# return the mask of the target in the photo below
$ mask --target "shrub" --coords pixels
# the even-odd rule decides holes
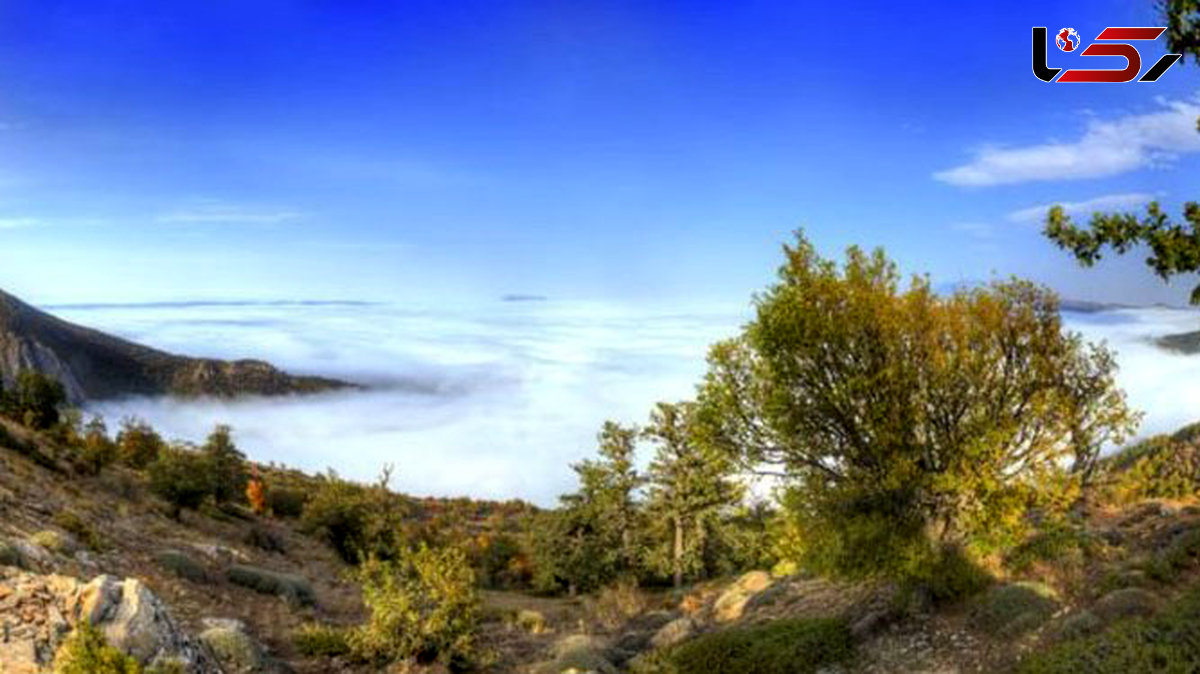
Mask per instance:
[[[53,665],[55,674],[141,674],[142,670],[137,660],[108,645],[100,632],[87,621],[81,621],[74,631],[62,644],[56,654]]]
[[[601,589],[594,598],[587,601],[586,610],[590,618],[605,629],[614,629],[622,625],[631,618],[644,612],[648,606],[648,599],[635,582],[626,580],[619,582]]]
[[[1014,279],[939,296],[923,276],[904,284],[896,265],[882,253],[850,248],[843,266],[822,257],[800,236],[795,245],[786,247],[778,282],[756,298],[756,315],[739,338],[714,345],[700,403],[706,437],[748,465],[771,464],[785,470],[793,487],[789,513],[799,531],[799,560],[814,569],[847,575],[903,578],[936,564],[949,545],[976,559],[1003,550],[1026,537],[1034,509],[1047,516],[1064,512],[1077,497],[1105,442],[1123,440],[1136,423],[1114,378],[1114,354],[1062,329],[1058,300],[1048,289]]]
[[[357,656],[377,664],[400,660],[413,659],[422,663],[437,661],[451,666],[468,663],[474,655],[474,638],[478,620],[479,604],[474,585],[475,579],[464,552],[456,548],[433,549],[423,545],[393,561],[369,559],[358,569],[364,601],[370,612],[369,622],[350,634],[350,645]]]
[[[12,390],[1,396],[5,414],[19,423],[38,430],[48,430],[60,422],[60,407],[66,403],[66,392],[61,383],[50,377],[32,370],[24,370],[18,374]]]
[[[267,508],[277,517],[296,518],[301,516],[308,498],[308,492],[298,489],[273,486],[266,493]]]
[[[690,674],[694,672],[709,674],[808,674],[849,659],[852,653],[851,634],[843,621],[832,619],[786,619],[751,628],[733,629],[700,636],[640,660],[633,670],[639,674]]]
[[[1154,580],[1165,583],[1170,583],[1174,582],[1180,571],[1193,565],[1200,556],[1200,528],[1191,528],[1179,534],[1163,549],[1156,553],[1146,566],[1146,574]]]
[[[102,470],[117,461],[118,455],[118,447],[109,437],[102,417],[93,417],[84,428],[77,454],[75,464],[77,468],[81,473],[89,475],[99,475]]]
[[[991,633],[1010,635],[1016,635],[1036,626],[1050,617],[1058,607],[1057,595],[1053,589],[1040,583],[1028,582],[1017,582],[992,588],[977,600],[971,614],[971,622],[978,629]]]
[[[178,519],[183,508],[196,509],[210,493],[210,483],[207,473],[207,464],[204,457],[197,452],[185,447],[170,447],[164,449],[156,460],[149,465],[150,488],[156,494],[168,502],[172,506],[171,517]]]
[[[166,444],[160,435],[147,423],[133,418],[127,418],[122,423],[122,427],[116,438],[117,452],[120,461],[126,465],[135,469],[144,469],[157,459],[160,453],[166,448]]]
[[[184,553],[174,550],[163,550],[156,555],[156,560],[161,567],[178,577],[197,583],[206,583],[209,579],[209,574],[203,566]]]
[[[54,530],[43,530],[34,534],[29,537],[29,541],[52,552],[60,554],[69,554],[75,551],[75,543],[69,536]]]
[[[57,513],[54,517],[54,523],[65,531],[72,535],[90,549],[94,551],[100,551],[104,549],[105,545],[102,537],[78,516],[74,511],[64,510]]]
[[[315,594],[308,580],[302,576],[271,571],[247,565],[232,565],[226,574],[230,582],[256,591],[263,594],[272,594],[283,598],[290,603],[302,606],[310,606],[316,603]]]
[[[24,556],[19,548],[7,540],[0,538],[0,566],[10,566],[23,568],[25,564]]]
[[[1154,618],[1133,618],[1118,622],[1100,634],[1066,640],[1026,659],[1019,668],[1020,674],[1123,674],[1131,672],[1200,672],[1200,591],[1191,590]]]
[[[269,528],[264,526],[253,526],[247,531],[244,541],[250,545],[265,551],[282,554],[286,554],[286,545],[282,536]]]
[[[309,623],[302,626],[293,633],[293,642],[297,650],[302,654],[308,656],[314,656],[335,657],[350,654],[347,629],[315,623]]]

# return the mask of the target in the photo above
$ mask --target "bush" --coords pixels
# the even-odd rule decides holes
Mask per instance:
[[[207,463],[202,455],[195,451],[185,447],[170,447],[163,450],[157,459],[149,465],[150,490],[168,502],[172,506],[171,517],[178,519],[183,508],[196,509],[210,493],[210,483],[207,472]]]
[[[1154,618],[1133,618],[1118,622],[1100,634],[1066,640],[1026,659],[1019,668],[1020,674],[1124,674],[1134,672],[1200,672],[1200,591],[1193,590],[1184,595],[1168,608]]]
[[[299,489],[271,486],[266,493],[267,508],[277,517],[288,518],[297,518],[301,516],[308,498],[307,492]]]
[[[83,435],[79,445],[75,462],[76,468],[82,473],[88,475],[99,475],[104,468],[116,462],[118,455],[117,445],[108,437],[107,428],[102,418],[97,416],[92,419],[83,429]]]
[[[728,630],[701,636],[639,660],[632,670],[640,674],[690,674],[696,672],[713,674],[807,674],[849,659],[852,653],[851,634],[843,621],[832,619],[789,619],[772,622],[758,627]]]
[[[971,622],[977,629],[990,633],[1014,636],[1037,626],[1049,618],[1058,609],[1057,595],[1053,589],[1040,583],[1028,582],[1017,582],[992,588],[977,600],[971,614]]]
[[[103,539],[100,535],[80,518],[74,511],[64,510],[57,513],[54,517],[54,523],[65,531],[72,535],[90,549],[97,552],[102,551],[105,547]]]
[[[209,579],[209,574],[203,566],[184,553],[174,550],[160,551],[156,556],[156,560],[161,567],[178,577],[197,583],[206,583]]]
[[[302,654],[308,656],[315,656],[334,657],[347,655],[351,652],[346,629],[314,623],[310,623],[302,626],[293,633],[293,642],[297,650]]]
[[[18,374],[12,390],[0,395],[0,403],[3,407],[4,414],[19,423],[37,430],[47,430],[58,424],[61,418],[59,410],[66,402],[66,392],[61,383],[50,377],[32,370],[24,370]]]
[[[55,674],[142,674],[142,669],[137,660],[108,645],[100,632],[87,621],[81,621],[74,631],[61,645],[55,656],[53,667]]]
[[[350,634],[350,645],[357,656],[376,664],[411,659],[421,663],[438,662],[455,666],[467,664],[474,655],[474,638],[478,621],[479,603],[474,586],[475,578],[464,552],[456,548],[431,549],[423,545],[393,561],[368,560],[358,569],[364,601],[370,612],[369,622]]]
[[[1074,502],[1104,443],[1123,440],[1136,422],[1115,382],[1114,354],[1063,330],[1057,298],[1047,289],[1014,279],[939,296],[922,276],[905,284],[894,263],[880,251],[870,254],[851,247],[842,266],[823,257],[801,236],[795,245],[786,247],[778,282],[756,298],[756,316],[739,338],[717,344],[710,353],[710,367],[700,398],[705,437],[749,465],[779,465],[791,479],[790,515],[799,531],[797,560],[811,568],[854,577],[881,576],[901,579],[937,564],[948,545],[976,560],[1008,548],[1026,536],[1035,510],[1048,517],[1064,512]]]
[[[253,526],[247,532],[244,540],[247,544],[265,551],[274,553],[285,554],[287,550],[285,542],[282,536],[278,533],[264,526]]]
[[[29,537],[29,541],[52,552],[65,555],[73,553],[75,549],[75,543],[70,536],[66,535],[54,530],[43,530],[34,534]]]
[[[298,575],[276,572],[247,565],[232,565],[227,573],[228,580],[235,584],[252,589],[259,593],[280,596],[292,604],[303,606],[315,606],[316,598],[311,585],[307,579]]]

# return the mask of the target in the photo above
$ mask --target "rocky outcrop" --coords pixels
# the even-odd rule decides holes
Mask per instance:
[[[267,396],[318,392],[351,386],[336,380],[287,374],[262,361],[250,360],[228,361],[190,358],[160,351],[56,318],[0,291],[0,383],[11,384],[18,373],[25,370],[34,370],[55,378],[62,383],[71,402],[138,395],[220,396],[260,395]]]
[[[767,589],[774,582],[769,573],[762,571],[751,571],[742,576],[719,596],[713,606],[713,618],[718,622],[729,622],[737,620],[742,616],[746,609],[748,604],[755,595]]]
[[[85,620],[97,627],[110,645],[130,655],[145,665],[176,663],[188,674],[218,674],[223,671],[200,641],[183,632],[176,624],[166,606],[138,579],[101,575],[86,584],[65,576],[31,574],[12,568],[0,569],[0,667],[1,672],[19,674],[43,671],[50,665],[58,647],[75,626]]]

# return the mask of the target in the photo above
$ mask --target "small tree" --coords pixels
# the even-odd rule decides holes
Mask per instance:
[[[211,492],[211,481],[208,474],[208,463],[205,456],[193,449],[185,446],[165,447],[156,460],[149,465],[148,470],[152,492],[167,501],[172,507],[171,514],[173,518],[179,519],[183,508],[196,509]]]
[[[246,488],[246,498],[253,512],[260,516],[266,514],[268,510],[267,502],[266,487],[265,482],[260,478],[257,465],[252,466],[252,473]]]
[[[737,466],[729,457],[705,442],[697,431],[694,403],[659,403],[651,413],[650,422],[642,433],[657,445],[657,454],[649,469],[650,490],[648,508],[654,522],[669,522],[670,568],[675,588],[681,588],[685,574],[703,569],[704,563],[703,546],[709,528],[722,508],[734,505],[741,499],[742,489],[733,479]]]
[[[436,661],[447,665],[460,666],[467,664],[474,654],[479,605],[473,572],[463,551],[453,547],[433,549],[423,545],[391,562],[370,558],[359,567],[358,576],[363,589],[363,600],[371,614],[368,622],[349,636],[350,646],[357,656],[377,665],[404,660],[412,660],[424,664]]]
[[[210,491],[218,504],[233,501],[244,494],[247,477],[245,466],[245,455],[233,444],[231,428],[226,425],[218,425],[208,437],[201,450],[206,463],[206,471],[210,481]]]
[[[92,475],[98,475],[103,469],[116,461],[118,453],[117,446],[109,436],[105,422],[101,417],[95,416],[84,426],[79,455],[79,467],[86,473]]]
[[[902,291],[897,267],[879,251],[871,255],[851,247],[843,267],[821,257],[801,235],[794,246],[787,246],[778,282],[756,299],[756,316],[739,338],[714,346],[702,398],[708,437],[749,466],[779,472],[791,488],[786,504],[799,533],[800,553],[812,567],[848,574],[931,579],[940,563],[961,559],[963,552],[986,553],[1023,536],[1031,507],[1052,517],[1077,497],[1085,472],[1104,443],[1123,440],[1136,423],[1113,379],[1115,363],[1110,352],[1063,331],[1056,298],[1047,290],[1018,280],[939,296],[932,292],[928,279],[917,277]]]
[[[533,546],[536,585],[545,592],[564,588],[570,593],[592,590],[621,576],[631,576],[638,572],[640,515],[634,500],[635,492],[644,481],[633,466],[637,431],[609,422],[605,423],[598,435],[598,459],[586,460],[572,466],[579,479],[579,490],[562,496],[560,508],[535,519]]]
[[[166,445],[162,437],[146,422],[132,418],[127,418],[122,421],[122,426],[116,438],[119,459],[123,464],[139,470],[144,469],[154,461]]]

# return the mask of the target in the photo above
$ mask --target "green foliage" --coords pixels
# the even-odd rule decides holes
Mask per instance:
[[[207,475],[210,485],[209,490],[217,503],[222,504],[243,498],[248,478],[245,467],[245,456],[232,441],[232,433],[230,427],[225,425],[217,425],[200,449],[205,461]]]
[[[1117,504],[1128,504],[1151,498],[1178,499],[1200,495],[1200,443],[1185,429],[1173,435],[1157,435],[1126,448],[1102,460],[1099,472],[1100,495],[1106,501]]]
[[[350,654],[350,647],[347,629],[315,623],[309,623],[302,626],[293,633],[293,642],[298,652],[307,656],[336,657]]]
[[[316,597],[311,585],[307,579],[299,575],[276,572],[248,565],[237,564],[230,567],[227,573],[227,578],[231,583],[252,589],[263,594],[272,594],[283,598],[292,604],[302,606],[311,606],[316,604]]]
[[[100,632],[87,621],[82,621],[60,647],[55,656],[53,667],[55,674],[141,674],[143,670],[137,660],[108,645]]]
[[[697,671],[712,674],[803,674],[815,672],[849,659],[852,654],[852,639],[843,621],[831,619],[791,619],[771,622],[757,627],[726,630],[698,637],[638,661],[633,671],[639,674],[690,674]]]
[[[1018,582],[994,587],[976,599],[971,614],[971,622],[976,628],[988,633],[1014,636],[1040,625],[1056,611],[1059,605],[1057,595],[1053,589],[1040,583],[1030,582]]]
[[[1173,222],[1155,200],[1146,205],[1146,214],[1140,217],[1133,213],[1094,213],[1087,229],[1077,226],[1063,208],[1057,205],[1051,208],[1047,215],[1044,235],[1060,247],[1072,253],[1082,266],[1091,267],[1102,258],[1104,249],[1109,247],[1116,255],[1123,255],[1136,246],[1145,245],[1152,252],[1145,262],[1156,274],[1165,281],[1176,275],[1200,272],[1200,203],[1188,202],[1184,205],[1183,222]],[[1191,291],[1191,304],[1200,304],[1200,284]]]
[[[267,491],[266,496],[268,509],[274,516],[284,518],[299,518],[303,513],[305,505],[308,499],[308,494],[303,490],[271,485]]]
[[[145,469],[153,462],[166,447],[166,443],[158,433],[147,423],[133,418],[128,418],[122,421],[122,427],[116,438],[117,452],[120,462],[135,469]]]
[[[388,489],[391,468],[386,466],[381,477],[375,485],[368,487],[343,480],[332,471],[322,476],[311,497],[303,506],[300,530],[325,540],[348,563],[356,563],[362,558],[372,556],[384,559],[394,559],[406,545],[407,531],[404,519],[406,508],[401,498]]]
[[[738,465],[707,441],[697,420],[694,403],[669,404],[660,402],[651,413],[650,422],[643,434],[657,446],[656,456],[649,468],[650,493],[647,508],[652,522],[657,523],[655,540],[665,549],[650,558],[660,560],[660,571],[672,575],[675,587],[681,586],[685,576],[696,577],[703,575],[711,558],[709,541],[715,538],[714,531],[722,510],[731,508],[741,500],[743,489],[734,480]]]
[[[18,374],[10,391],[0,391],[0,411],[17,422],[37,430],[48,430],[60,422],[60,409],[66,402],[65,388],[56,380],[33,370],[24,370]]]
[[[373,558],[365,560],[358,570],[364,601],[371,614],[368,622],[349,635],[350,647],[358,657],[377,664],[411,659],[421,663],[437,661],[449,665],[464,665],[474,656],[479,604],[474,585],[475,579],[465,554],[457,548],[433,549],[423,545],[396,560],[386,561]]]
[[[168,502],[172,507],[172,516],[178,520],[182,508],[196,509],[211,492],[211,484],[207,470],[208,463],[203,455],[193,449],[183,446],[165,447],[148,467],[151,491]]]
[[[1021,674],[1076,674],[1084,671],[1090,674],[1123,674],[1131,672],[1155,672],[1180,673],[1200,671],[1200,591],[1192,590],[1177,600],[1168,608],[1153,618],[1134,618],[1120,621],[1101,633],[1089,636],[1065,640],[1027,658],[1018,669]]]
[[[1167,29],[1166,35],[1168,52],[1188,55],[1192,55],[1196,62],[1200,64],[1200,0],[1163,0],[1162,9],[1166,19]]]
[[[91,550],[98,552],[104,550],[106,546],[102,537],[75,512],[71,510],[60,510],[53,518],[54,523],[65,531],[69,533]]]
[[[91,475],[99,475],[104,468],[116,462],[118,455],[118,446],[108,435],[106,424],[101,417],[95,416],[84,426],[82,440],[78,450],[76,466],[81,472]]]
[[[1070,563],[1074,565],[1081,563],[1084,556],[1095,546],[1095,542],[1083,527],[1073,522],[1056,521],[1047,523],[1042,529],[1009,551],[1005,555],[1005,565],[1011,570],[1019,573],[1028,570],[1034,563],[1041,562],[1059,564]]]
[[[36,532],[29,537],[29,541],[52,552],[65,555],[73,553],[76,547],[74,542],[70,537],[55,530],[48,529]]]
[[[598,435],[599,458],[582,462],[573,466],[579,481],[578,491],[561,497],[561,507],[534,518],[533,536],[534,586],[545,592],[556,592],[564,589],[571,593],[596,589],[620,577],[638,573],[641,522],[634,496],[643,479],[634,468],[633,462],[637,432],[607,421]]]
[[[1154,580],[1164,583],[1174,583],[1180,572],[1194,566],[1200,557],[1200,528],[1190,528],[1177,535],[1161,550],[1157,552],[1147,564],[1145,569],[1147,576]]]
[[[1073,503],[1105,443],[1124,439],[1136,422],[1114,380],[1115,362],[1110,352],[1063,331],[1056,297],[1046,289],[1016,280],[937,296],[926,278],[915,277],[903,291],[897,267],[879,251],[869,255],[851,247],[842,266],[822,257],[801,237],[788,248],[778,283],[756,298],[756,316],[740,338],[715,345],[700,402],[707,437],[749,467],[771,465],[785,473],[790,487],[787,504],[792,553],[812,569],[854,576],[917,577],[959,555],[975,557],[997,553],[1026,537],[1033,510],[1054,517]]]

